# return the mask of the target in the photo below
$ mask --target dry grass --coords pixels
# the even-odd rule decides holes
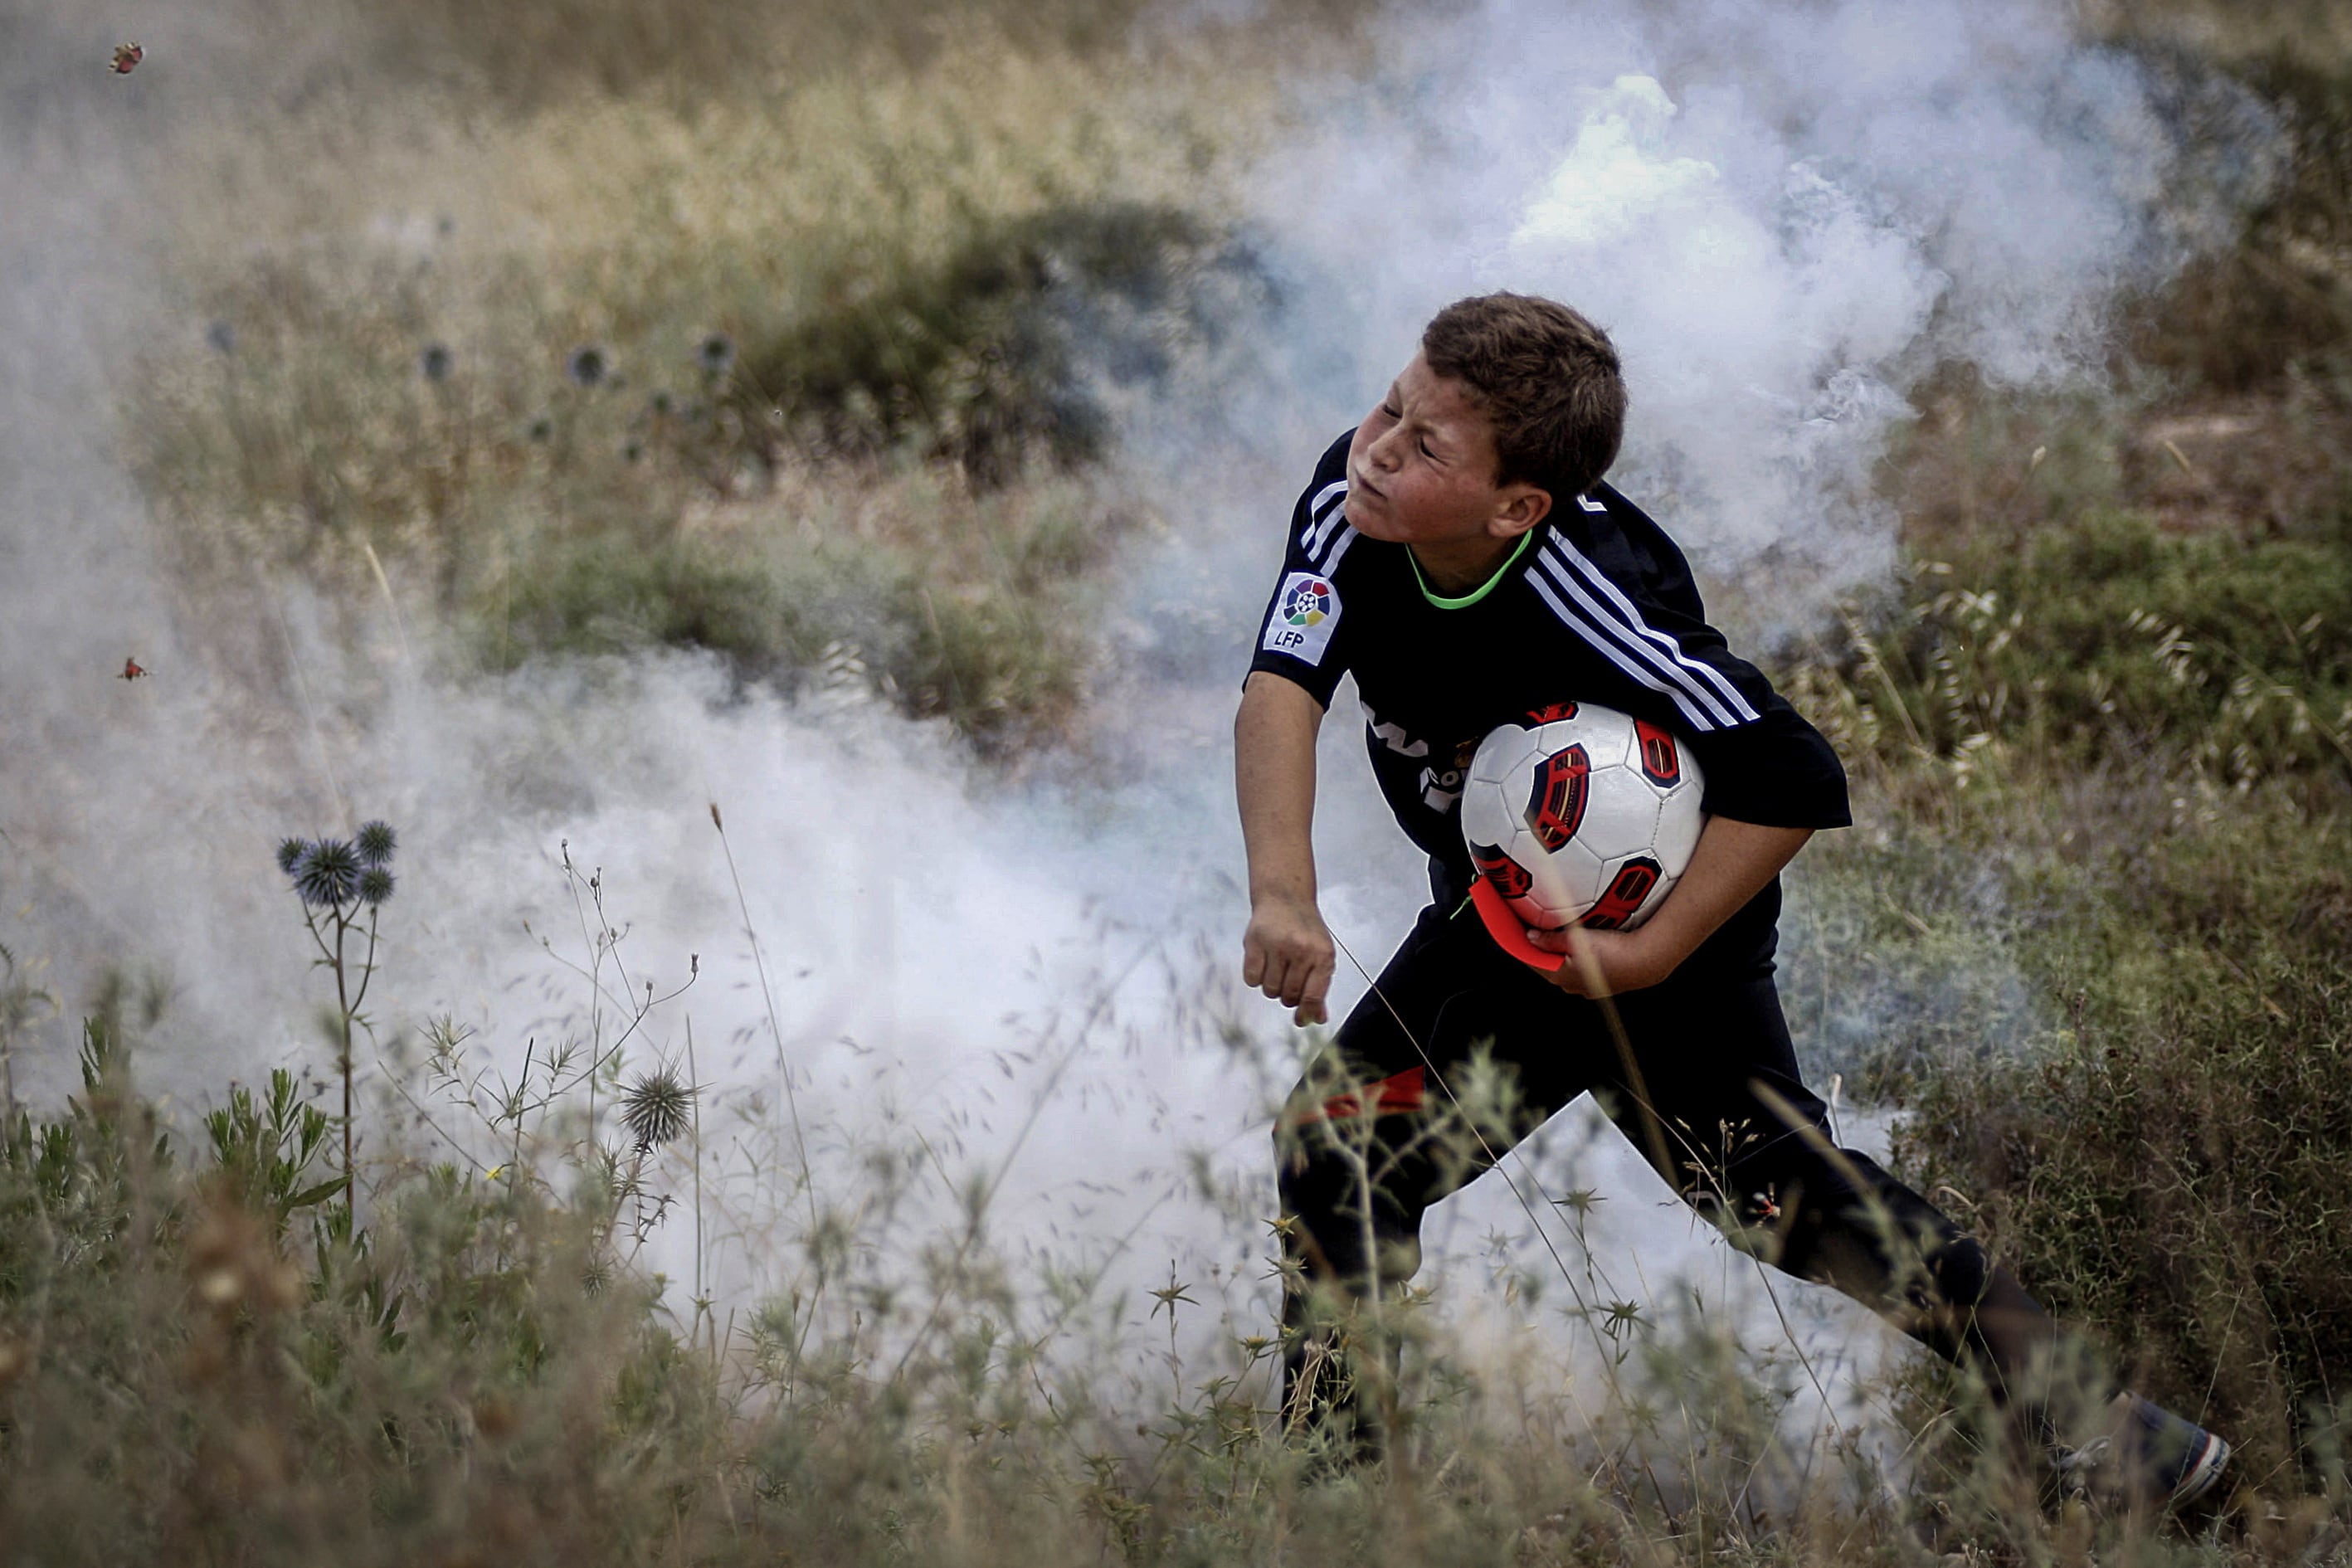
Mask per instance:
[[[2231,68],[2281,56],[2320,69],[2339,69],[2352,61],[2352,17],[2328,0],[2092,0],[2082,8],[2084,26],[2093,36],[2165,44]]]
[[[1202,330],[1191,295],[1214,230],[1183,215],[1216,206],[1220,180],[1274,110],[1271,79],[1201,44],[1108,60],[1066,47],[1027,49],[982,34],[913,69],[814,79],[787,95],[677,105],[588,94],[514,121],[398,120],[387,105],[368,107],[341,167],[292,154],[303,120],[224,143],[215,184],[182,196],[172,273],[226,351],[194,333],[152,353],[125,405],[125,441],[191,593],[247,594],[254,562],[297,570],[356,605],[390,592],[413,621],[453,623],[494,661],[653,639],[716,646],[749,674],[809,678],[830,649],[887,677],[915,712],[943,712],[984,742],[1067,718],[1088,650],[1051,632],[1039,564],[1082,567],[1118,529],[1116,503],[1078,539],[1052,479],[995,515],[954,502],[969,472],[1003,483],[1034,461],[1065,468],[1087,449],[1056,321],[1107,290],[1153,335]],[[1001,321],[1000,335],[908,340],[916,315]],[[828,428],[856,460],[810,467],[794,437]],[[593,385],[566,374],[583,346],[602,360]],[[1122,229],[1084,216],[1110,209],[1142,215]],[[724,514],[728,563],[716,562],[710,519]],[[267,165],[296,174],[263,186],[248,172]]]
[[[0,1167],[0,1526],[12,1552],[37,1562],[439,1563],[1929,1563],[1941,1554],[2006,1563],[2120,1551],[2144,1562],[2288,1561],[2306,1542],[2337,1541],[2333,1493],[2288,1515],[2283,1541],[2238,1549],[2079,1510],[2045,1521],[2025,1479],[1979,1449],[1938,1403],[1914,1414],[1948,1468],[1927,1492],[1906,1497],[1867,1444],[1801,1436],[1813,1394],[1786,1360],[1769,1376],[1697,1300],[1590,1328],[1609,1365],[1561,1365],[1544,1349],[1462,1344],[1414,1308],[1386,1327],[1405,1340],[1410,1433],[1385,1470],[1332,1475],[1280,1434],[1268,1409],[1266,1324],[1223,1321],[1221,1344],[1167,1360],[1156,1394],[1129,1389],[1076,1325],[1096,1309],[1083,1278],[1037,1289],[952,1234],[930,1238],[923,1288],[852,1268],[827,1279],[828,1314],[798,1290],[739,1321],[679,1322],[628,1269],[609,1184],[557,1206],[547,1184],[568,1156],[534,1129],[573,1126],[532,1087],[512,1112],[524,1165],[417,1167],[373,1184],[365,1226],[238,1205],[214,1159],[176,1153],[137,1095],[119,1022],[93,1034],[85,1095],[56,1121],[15,1123]],[[867,1194],[800,1239],[811,1264],[862,1257],[893,1196]],[[925,1167],[912,1149],[873,1167],[885,1188]],[[461,1116],[445,1089],[431,1109]]]

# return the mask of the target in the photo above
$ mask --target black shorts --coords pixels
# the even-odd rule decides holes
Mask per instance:
[[[1290,1095],[1276,1125],[1278,1178],[1295,1250],[1309,1274],[1356,1287],[1409,1278],[1417,1267],[1419,1223],[1427,1207],[1459,1188],[1578,1095],[1588,1091],[1676,1192],[1739,1242],[1789,1272],[1832,1283],[1885,1311],[1937,1298],[1971,1304],[1981,1296],[1982,1252],[1952,1222],[1863,1154],[1832,1146],[1826,1105],[1802,1082],[1775,987],[1769,935],[1730,961],[1687,964],[1662,984],[1615,998],[1613,1028],[1606,1005],[1566,994],[1497,947],[1473,912],[1429,909]]]

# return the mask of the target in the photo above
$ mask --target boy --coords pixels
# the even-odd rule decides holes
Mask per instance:
[[[1289,1097],[1275,1133],[1286,1256],[1285,1422],[1376,1453],[1378,1421],[1358,1399],[1342,1338],[1309,1298],[1348,1301],[1402,1286],[1418,1268],[1421,1215],[1586,1089],[1688,1203],[1785,1272],[1838,1287],[1948,1357],[1972,1365],[2030,1421],[2040,1422],[2057,1333],[2044,1310],[1950,1220],[1864,1155],[1830,1147],[1826,1107],[1801,1083],[1772,980],[1780,872],[1814,830],[1849,824],[1843,770],[1824,739],[1707,625],[1682,554],[1655,523],[1601,479],[1618,451],[1626,400],[1615,351],[1603,332],[1564,305],[1507,293],[1461,300],[1439,313],[1381,405],[1326,452],[1295,511],[1286,559],[1235,721],[1236,777],[1252,896],[1243,978],[1310,1023],[1323,1022],[1335,948],[1318,914],[1311,840],[1316,733],[1342,672],[1356,676],[1375,777],[1404,831],[1428,856],[1433,902]],[[1491,727],[1569,699],[1612,707],[1675,731],[1701,763],[1708,819],[1688,868],[1669,897],[1640,928],[1536,938],[1570,957],[1550,973],[1509,956],[1466,900],[1475,875],[1458,825],[1458,790],[1476,743]],[[2184,1503],[2212,1489],[2229,1452],[2221,1439],[2131,1394],[2116,1394],[2103,1438],[2061,1460],[2126,1501]],[[1507,1128],[1468,1140],[1450,1097],[1475,1049],[1515,1075],[1519,1109]]]

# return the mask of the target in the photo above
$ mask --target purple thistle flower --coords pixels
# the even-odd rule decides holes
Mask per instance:
[[[355,837],[355,850],[363,867],[374,868],[388,865],[397,846],[396,834],[390,825],[379,819],[362,824]]]
[[[330,907],[355,901],[362,866],[352,844],[338,839],[323,839],[309,847],[293,873],[296,889],[306,904],[315,907]]]
[[[394,886],[394,878],[389,870],[381,865],[368,867],[362,870],[355,885],[358,899],[372,907],[379,906],[392,896]]]
[[[574,350],[567,359],[565,374],[573,384],[583,388],[593,388],[605,379],[610,365],[604,349],[593,345],[586,345]]]
[[[290,837],[281,840],[276,851],[276,860],[280,870],[290,877],[296,875],[300,863],[311,847],[309,842],[299,837]]]

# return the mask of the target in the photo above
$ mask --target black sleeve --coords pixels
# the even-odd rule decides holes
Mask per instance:
[[[1765,700],[1757,721],[1693,738],[1693,750],[1706,778],[1703,808],[1710,814],[1763,826],[1820,829],[1847,826],[1852,821],[1845,776],[1840,761],[1825,738],[1775,691]]]
[[[1703,605],[1682,553],[1654,522],[1605,486],[1595,489],[1600,502],[1578,498],[1585,549],[1563,537],[1559,545],[1570,564],[1559,591],[1579,600],[1574,612],[1594,630],[1587,635],[1605,653],[1668,701],[1706,779],[1704,807],[1708,813],[1764,826],[1817,828],[1845,826],[1852,822],[1845,774],[1833,749],[1752,664],[1731,652],[1724,637],[1705,620]]]
[[[1327,709],[1347,667],[1349,641],[1343,631],[1344,614],[1337,577],[1341,560],[1356,539],[1344,516],[1345,461],[1350,437],[1343,435],[1325,454],[1294,510],[1283,565],[1261,624],[1250,672],[1270,671],[1297,683]]]

